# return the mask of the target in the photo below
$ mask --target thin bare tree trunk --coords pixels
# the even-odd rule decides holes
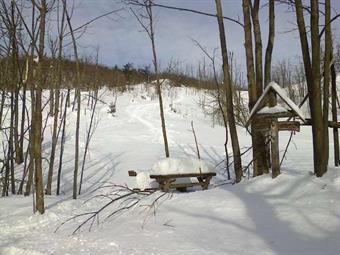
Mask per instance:
[[[163,101],[162,96],[161,84],[159,79],[158,62],[155,43],[154,26],[152,8],[152,0],[148,0],[146,4],[146,9],[148,13],[149,19],[150,39],[151,39],[153,58],[153,62],[155,71],[156,81],[157,90],[159,102],[160,114],[162,131],[164,144],[165,154],[166,158],[170,156],[168,143],[164,113]]]
[[[11,112],[10,127],[10,131],[8,147],[8,152],[7,159],[9,163],[11,180],[11,190],[12,194],[15,194],[15,182],[14,163],[14,131],[15,129],[14,124],[15,114],[14,97],[15,95],[14,88],[12,88],[11,95]]]
[[[54,88],[50,88],[50,94],[49,99],[50,97],[49,101],[50,99],[50,107],[49,114],[50,116],[54,116],[55,104],[55,92]],[[49,85],[52,86],[54,85]]]
[[[66,97],[65,102],[64,110],[62,120],[62,126],[61,133],[62,131],[61,140],[60,151],[59,160],[59,164],[57,178],[57,188],[56,195],[59,195],[60,193],[61,176],[63,160],[64,147],[66,134],[66,121],[67,109],[67,105],[69,100],[70,94],[70,89],[68,89]]]
[[[34,142],[33,146],[34,152],[35,174],[34,175],[35,179],[36,199],[36,208],[39,213],[42,214],[45,212],[44,201],[44,190],[42,170],[42,112],[42,89],[45,82],[45,76],[44,72],[45,62],[44,60],[45,34],[46,19],[47,7],[46,0],[41,0],[41,5],[39,9],[40,13],[39,34],[39,50],[38,54],[39,58],[38,69],[38,85],[36,89],[35,101],[34,116],[35,117],[33,125],[34,125]]]
[[[2,90],[1,100],[0,107],[0,128],[2,127],[2,123],[3,113],[5,102],[6,97],[6,93],[5,90]]]
[[[325,41],[324,64],[324,71],[323,94],[323,124],[324,128],[323,141],[324,145],[323,152],[323,164],[326,168],[328,164],[329,154],[329,132],[328,128],[329,102],[329,91],[331,79],[331,69],[332,47],[332,40],[331,21],[330,23],[331,17],[331,7],[330,0],[325,0],[325,24],[327,24],[325,28]]]
[[[262,95],[263,89],[263,73],[262,52],[262,41],[260,25],[259,18],[259,10],[260,0],[254,0],[254,4],[251,9],[251,13],[254,30],[253,30],[255,42],[255,59],[256,81],[256,86],[257,98],[258,98]]]
[[[35,141],[34,134],[34,124],[35,118],[33,113],[35,112],[35,98],[34,91],[32,88],[30,93],[31,97],[31,109],[32,115],[31,122],[31,126],[29,134],[30,141],[29,146],[29,152],[30,156],[28,168],[28,179],[26,184],[25,195],[26,196],[30,195],[32,189],[34,170],[35,169],[34,162],[34,149],[33,145]]]
[[[11,31],[10,39],[11,37],[12,55],[12,80],[13,98],[14,96],[13,105],[14,122],[13,129],[13,133],[15,152],[15,161],[18,165],[23,162],[23,156],[22,151],[20,148],[18,127],[19,129],[19,109],[18,105],[19,97],[18,71],[18,54],[17,31],[17,22],[15,18],[16,14],[15,13],[15,8],[13,0],[11,3]]]
[[[79,140],[80,118],[81,99],[80,88],[80,71],[76,40],[71,23],[71,20],[67,10],[66,1],[67,0],[63,0],[63,5],[64,5],[67,22],[69,27],[72,39],[73,47],[75,56],[76,66],[76,83],[75,85],[76,89],[75,94],[75,98],[77,101],[77,114],[76,127],[75,148],[75,157],[74,168],[73,189],[73,199],[77,199],[78,184],[78,180],[79,158]]]
[[[338,122],[337,115],[336,97],[337,97],[336,77],[336,72],[334,62],[331,67],[332,87],[332,121],[334,122]],[[339,166],[340,162],[339,142],[339,137],[338,128],[333,128],[334,149],[334,162],[335,166]]]
[[[245,46],[247,69],[248,88],[249,100],[249,108],[251,112],[251,110],[255,104],[258,98],[258,94],[262,93],[260,90],[262,86],[262,81],[260,85],[257,81],[263,79],[256,79],[257,73],[255,73],[254,57],[253,52],[252,26],[251,19],[251,4],[250,0],[243,0],[243,8],[244,24],[245,42]],[[252,124],[251,131],[253,150],[253,176],[261,175],[268,166],[266,166],[265,149],[265,140],[263,134],[254,128],[256,121],[255,119]],[[257,53],[259,52],[259,48],[257,46]],[[261,61],[262,65],[262,60],[257,59],[257,61]],[[259,38],[256,39],[259,40]],[[262,70],[262,68],[259,69]]]
[[[90,123],[89,128],[87,132],[86,142],[85,143],[85,147],[82,164],[81,171],[81,175],[79,185],[79,191],[78,193],[80,196],[81,192],[84,170],[85,166],[86,158],[88,150],[92,135],[93,134],[92,131],[94,120],[95,112],[98,99],[98,93],[95,93],[94,105],[93,106],[90,119]]]
[[[151,42],[153,58],[153,63],[155,71],[156,85],[157,92],[159,101],[160,115],[162,132],[164,145],[165,154],[166,158],[170,156],[167,136],[165,119],[164,114],[163,100],[161,92],[162,92],[160,79],[159,77],[158,62],[156,50],[155,37],[154,24],[152,8],[153,4],[153,0],[144,0],[140,2],[137,0],[131,0],[130,2],[141,7],[145,8],[146,14],[140,15],[140,17],[131,9],[138,21],[148,35]],[[147,25],[142,21],[145,19],[147,20]]]
[[[275,0],[269,0],[269,31],[268,40],[265,57],[265,76],[264,80],[265,80],[264,84],[265,88],[267,86],[271,80],[271,73],[272,55],[274,43],[275,35]],[[270,142],[266,143],[265,149],[266,157],[267,159],[271,158],[273,162],[274,160],[272,156],[276,156],[277,155],[270,154]],[[273,93],[270,93],[269,98],[269,106],[274,106],[277,104],[275,96]],[[276,167],[278,170],[280,166],[276,164],[278,162],[275,162],[275,166],[272,170]],[[274,173],[275,169],[272,173],[275,178],[278,174],[279,173]],[[264,168],[264,173],[268,173],[268,168]],[[271,165],[272,166],[270,160],[267,160],[268,164],[268,167]],[[276,139],[278,140],[278,136]],[[277,161],[276,158],[275,161]]]
[[[25,123],[26,117],[25,119],[26,113],[25,115],[26,107],[26,98],[27,86],[26,81],[23,85],[23,93],[22,100],[21,117],[20,131],[19,148],[20,152],[19,154],[22,158],[23,161],[24,140],[25,138]]]
[[[274,43],[275,35],[275,0],[269,0],[269,31],[268,42],[266,50],[265,61],[265,81],[264,85],[267,86],[271,80],[271,71],[272,55]]]
[[[62,14],[61,26],[59,30],[59,40],[58,55],[58,59],[57,66],[58,64],[57,74],[57,78],[56,87],[54,93],[55,93],[54,97],[55,101],[54,100],[53,105],[54,109],[49,113],[52,115],[51,112],[53,112],[54,119],[53,123],[52,140],[52,145],[50,158],[49,165],[48,178],[46,190],[46,194],[51,195],[52,183],[54,165],[56,149],[57,145],[58,137],[58,127],[59,107],[60,89],[62,81],[62,66],[61,68],[62,62],[63,40],[63,35],[65,15],[65,6],[64,6]]]
[[[28,173],[28,177],[25,189],[24,195],[27,196],[31,194],[33,183],[33,178],[35,169],[34,156],[34,149],[33,145],[35,141],[34,131],[35,125],[35,114],[34,116],[35,108],[35,96],[33,79],[34,77],[34,68],[33,61],[35,49],[35,44],[37,43],[32,41],[31,46],[31,50],[30,55],[28,59],[27,74],[27,79],[28,85],[30,89],[31,109],[31,120],[29,132],[29,141],[30,141],[28,146],[29,156]],[[31,31],[35,31],[35,10],[34,3],[33,1],[33,6],[31,15],[32,15]]]
[[[236,183],[240,182],[242,178],[242,164],[241,160],[239,144],[235,120],[233,105],[233,97],[231,80],[229,71],[228,54],[226,39],[223,18],[221,2],[220,0],[215,0],[217,13],[217,17],[219,29],[221,49],[223,62],[223,79],[226,92],[227,114],[231,140],[232,144],[234,163],[235,178]]]

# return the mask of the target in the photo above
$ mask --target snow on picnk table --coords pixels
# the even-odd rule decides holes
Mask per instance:
[[[171,189],[176,188],[177,190],[184,191],[189,187],[197,186],[201,186],[203,190],[207,189],[209,185],[211,178],[217,174],[212,171],[210,166],[205,162],[201,160],[189,158],[168,158],[160,161],[155,164],[150,172],[145,171],[137,174],[136,177],[137,185],[139,189],[143,190],[151,188],[159,188],[163,191],[167,192]]]

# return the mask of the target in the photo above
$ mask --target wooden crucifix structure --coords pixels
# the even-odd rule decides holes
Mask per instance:
[[[305,122],[305,118],[299,107],[288,97],[284,89],[274,82],[270,82],[254,106],[246,123],[246,129],[250,125],[255,129],[268,134],[270,138],[270,151],[272,174],[273,179],[280,174],[279,140],[279,131],[293,131],[300,132],[300,121]],[[280,97],[282,104],[280,105],[276,102]],[[283,118],[288,118],[288,120],[280,121]],[[294,119],[293,122],[289,119]]]

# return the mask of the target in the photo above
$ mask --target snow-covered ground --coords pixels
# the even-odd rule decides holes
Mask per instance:
[[[127,170],[150,171],[156,162],[164,158],[164,150],[159,116],[158,101],[151,91],[141,85],[134,87],[118,96],[116,115],[107,114],[109,106],[98,102],[97,126],[91,143],[84,175],[83,193],[78,200],[72,200],[73,160],[75,125],[75,112],[68,115],[67,137],[64,170],[62,178],[62,196],[46,196],[46,211],[44,215],[32,215],[32,197],[12,196],[0,199],[0,255],[22,254],[29,255],[54,254],[248,254],[324,254],[335,255],[340,253],[340,168],[330,167],[325,177],[317,178],[312,175],[312,148],[311,131],[309,127],[302,127],[300,133],[295,134],[282,169],[282,174],[274,180],[269,175],[251,179],[245,178],[241,184],[233,185],[226,181],[226,175],[220,167],[213,168],[219,174],[214,178],[208,191],[195,189],[185,193],[174,192],[173,196],[164,198],[155,213],[147,205],[153,200],[147,199],[132,210],[118,216],[105,220],[105,216],[116,208],[110,206],[95,222],[91,230],[86,226],[74,236],[70,234],[86,218],[77,218],[64,225],[55,233],[56,228],[63,222],[77,214],[89,212],[99,209],[107,200],[103,198],[88,199],[96,195],[104,193],[110,188],[96,189],[107,182],[136,187],[136,178],[128,177]],[[186,88],[174,88],[164,91],[166,122],[171,156],[177,158],[196,158],[196,149],[190,123],[193,119],[202,159],[214,166],[218,165],[223,159],[224,128],[217,126],[212,127],[208,116],[204,116],[198,104],[204,92]],[[247,149],[250,144],[250,137],[243,128],[239,128],[239,136],[242,150]],[[112,92],[101,90],[101,99],[109,104],[115,100]],[[50,129],[48,125],[44,142],[45,154],[49,155],[50,145]],[[280,148],[284,150],[290,133],[282,132],[280,136]],[[83,120],[81,130],[82,150],[85,146],[85,130],[89,123]],[[243,159],[244,166],[251,160],[251,155],[246,155]],[[82,119],[89,118],[89,111],[82,110]],[[332,143],[329,163],[333,165]]]

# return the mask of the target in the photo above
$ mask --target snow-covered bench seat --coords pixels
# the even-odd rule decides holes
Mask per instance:
[[[176,188],[177,190],[184,191],[189,187],[197,186],[201,186],[203,190],[209,189],[208,188],[209,184],[212,177],[217,175],[216,174],[215,172],[207,172],[203,173],[194,173],[172,174],[151,174],[149,178],[154,179],[159,183],[159,188],[163,191],[167,192],[171,189],[172,189]],[[194,178],[192,177],[196,177],[198,181],[196,182],[192,182],[190,181],[186,182],[182,182],[176,183],[176,180],[182,178]]]

